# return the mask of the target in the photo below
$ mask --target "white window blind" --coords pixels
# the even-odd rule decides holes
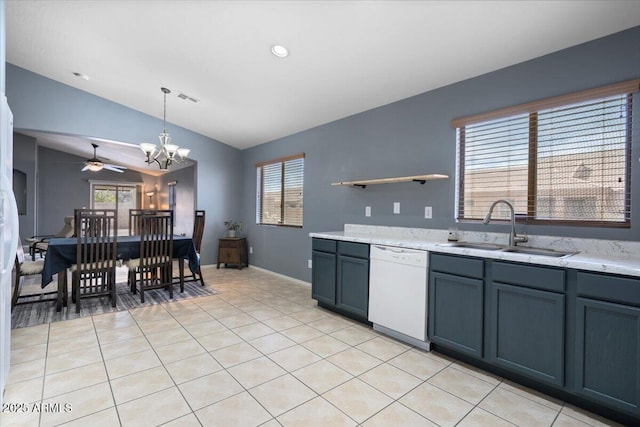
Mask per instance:
[[[630,82],[492,112],[453,121],[457,129],[458,148],[457,180],[458,184],[457,215],[458,220],[481,220],[495,200],[506,199],[513,204],[518,219],[531,222],[602,226],[630,226],[630,160],[632,136],[632,93],[637,92],[640,80]],[[507,208],[503,212],[496,210],[494,217],[508,219],[509,213]]]
[[[297,155],[273,160],[256,164],[256,223],[261,224],[286,226],[303,227],[303,193],[304,171],[304,154]]]

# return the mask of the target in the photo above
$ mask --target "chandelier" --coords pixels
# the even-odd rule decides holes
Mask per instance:
[[[161,90],[164,95],[163,131],[159,134],[160,144],[160,149],[156,151],[156,145],[151,143],[141,143],[140,147],[146,156],[146,163],[148,164],[157,163],[160,169],[166,170],[173,162],[181,163],[185,160],[190,150],[187,148],[181,148],[177,145],[171,143],[171,138],[166,131],[166,96],[171,92],[169,89],[162,87]]]

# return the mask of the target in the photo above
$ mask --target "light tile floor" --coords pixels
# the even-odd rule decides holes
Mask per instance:
[[[510,426],[587,426],[614,425],[610,421],[433,352],[422,351],[383,336],[365,326],[317,307],[308,286],[252,267],[241,271],[207,266],[202,268],[208,285],[221,292],[217,295],[13,330],[11,367],[5,399],[11,411],[0,414],[1,426],[250,426]]]

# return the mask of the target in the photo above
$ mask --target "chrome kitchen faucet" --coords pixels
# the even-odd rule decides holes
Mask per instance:
[[[519,243],[523,243],[528,241],[527,236],[517,236],[515,230],[515,213],[513,205],[509,202],[503,199],[501,199],[494,202],[491,206],[489,211],[483,220],[483,224],[487,224],[491,221],[491,216],[495,206],[500,203],[504,203],[508,206],[510,210],[511,220],[511,230],[509,234],[509,246],[515,246]]]

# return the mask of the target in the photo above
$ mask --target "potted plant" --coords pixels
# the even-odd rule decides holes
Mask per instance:
[[[231,220],[227,221],[225,221],[224,224],[227,230],[227,236],[232,238],[237,237],[242,230],[242,222],[238,222]]]

